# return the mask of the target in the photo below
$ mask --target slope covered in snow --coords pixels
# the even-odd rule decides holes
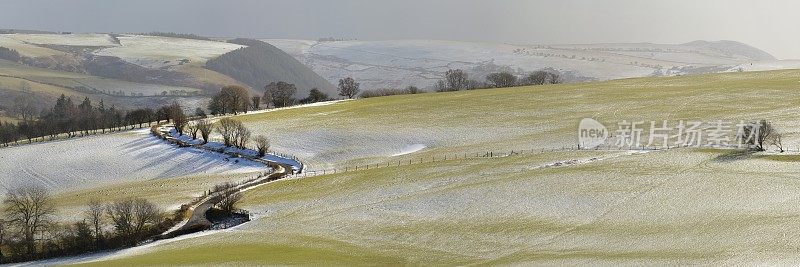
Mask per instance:
[[[296,57],[328,80],[334,83],[343,77],[351,76],[360,81],[365,89],[393,88],[415,85],[423,88],[431,86],[449,69],[461,68],[467,70],[473,78],[481,80],[490,72],[508,71],[521,76],[528,72],[544,68],[553,68],[565,72],[568,79],[579,81],[665,75],[689,74],[722,71],[728,67],[739,64],[776,59],[767,53],[747,45],[731,41],[706,42],[700,41],[677,45],[641,43],[623,44],[549,45],[519,45],[491,43],[423,40],[360,41],[319,42],[303,40],[270,39],[265,41],[278,47]]]
[[[56,192],[101,186],[105,184],[168,178],[192,175],[242,173],[264,170],[264,165],[247,161],[225,161],[222,155],[188,148],[179,149],[150,135],[147,129],[136,131],[86,137],[62,141],[48,142],[0,149],[0,188],[9,188],[23,184],[40,184]]]

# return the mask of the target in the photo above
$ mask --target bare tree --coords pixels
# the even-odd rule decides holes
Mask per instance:
[[[251,134],[250,130],[245,127],[242,123],[237,121],[237,124],[234,129],[233,135],[234,145],[239,148],[242,149],[246,149],[247,144],[250,140]]]
[[[456,91],[466,89],[468,85],[468,77],[467,73],[462,70],[458,69],[449,69],[445,74],[445,78],[447,86],[447,91]]]
[[[308,97],[301,100],[300,102],[303,104],[314,103],[318,102],[327,101],[329,100],[329,96],[317,88],[312,88],[309,93]]]
[[[275,108],[281,107],[285,107],[294,104],[295,100],[293,97],[297,90],[296,86],[294,84],[283,82],[273,82],[265,86],[265,91],[264,96],[262,100],[267,103],[271,103]]]
[[[124,200],[122,201],[118,201],[112,204],[107,207],[107,212],[108,216],[111,220],[114,226],[117,236],[130,238],[133,234],[133,200]]]
[[[236,139],[237,129],[241,122],[228,118],[223,118],[218,123],[218,127],[217,125],[216,130],[223,138],[224,145],[229,147],[236,145]]]
[[[557,71],[550,69],[542,70],[532,72],[524,81],[524,84],[529,85],[559,84],[563,82],[563,81],[560,75]]]
[[[770,146],[772,142],[774,142],[776,132],[774,128],[770,123],[765,120],[760,120],[760,121],[749,124],[742,128],[743,132],[738,134],[741,134],[742,141],[744,141],[743,145],[754,147],[756,150],[763,151]]]
[[[217,208],[221,210],[229,213],[234,211],[241,200],[242,202],[242,194],[237,190],[227,190],[222,193],[222,197],[217,204]]]
[[[262,135],[257,135],[254,139],[255,144],[258,151],[259,157],[264,157],[269,149],[270,145],[269,141],[266,137]]]
[[[149,230],[149,228],[157,225],[161,221],[162,217],[162,213],[156,205],[146,200],[141,198],[133,199],[134,225],[133,223],[134,228],[133,229],[139,241],[147,237],[143,235]]]
[[[162,218],[161,211],[153,204],[144,199],[137,198],[135,199],[129,199],[118,201],[112,204],[107,208],[109,217],[113,223],[118,236],[126,238],[128,245],[135,245],[146,237],[145,235],[150,228],[158,224]]]
[[[186,128],[188,132],[191,136],[193,140],[197,139],[197,135],[199,131],[198,125],[199,123],[199,121],[192,121],[187,123]]]
[[[10,223],[18,229],[25,245],[27,255],[31,256],[36,253],[36,242],[35,235],[44,230],[46,226],[50,224],[51,217],[55,212],[55,208],[51,200],[49,192],[44,187],[32,185],[22,186],[9,190],[4,201],[6,213]]]
[[[784,146],[782,142],[782,134],[780,133],[774,133],[772,136],[770,143],[771,145],[776,147],[777,148],[778,148],[780,153],[784,153],[785,151]]]
[[[86,211],[86,216],[94,231],[95,243],[95,249],[101,249],[102,245],[103,233],[102,234],[103,224],[103,217],[105,209],[103,204],[96,200],[91,200]]]
[[[179,135],[183,135],[185,128],[189,121],[182,108],[177,102],[173,102],[173,104],[169,108],[169,116],[172,120],[175,128]]]
[[[254,110],[259,110],[260,108],[261,100],[261,96],[256,95],[251,97],[251,109]]]
[[[756,144],[757,150],[762,151],[766,150],[769,145],[769,141],[772,140],[775,133],[773,126],[769,122],[765,120],[758,121],[756,132]]]
[[[515,86],[517,81],[517,77],[510,73],[506,72],[500,72],[496,73],[492,73],[487,75],[486,79],[492,87],[499,88],[511,87]]]
[[[30,122],[34,117],[36,113],[37,109],[36,105],[34,102],[33,96],[30,85],[27,81],[21,81],[20,86],[21,92],[22,94],[14,100],[13,110],[15,114],[25,122]]]
[[[339,91],[339,95],[342,96],[348,97],[350,99],[354,98],[359,93],[360,89],[359,90],[360,84],[355,81],[352,77],[346,77],[348,78],[340,79],[339,81],[339,85],[338,87]]]
[[[205,144],[209,142],[209,137],[212,132],[214,128],[213,124],[209,121],[207,119],[203,119],[196,122],[195,124],[201,135],[203,139],[203,144]]]
[[[231,112],[235,115],[239,112],[246,112],[250,104],[250,99],[249,94],[246,88],[238,85],[223,86],[219,93],[213,96],[209,104],[209,109],[212,114],[225,114]]]
[[[434,87],[437,92],[444,92],[448,90],[446,82],[443,80],[438,80],[435,86]]]

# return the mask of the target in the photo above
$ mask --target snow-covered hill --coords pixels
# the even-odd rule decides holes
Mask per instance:
[[[488,73],[502,70],[509,71],[521,76],[530,71],[545,68],[553,68],[563,71],[571,80],[604,80],[621,78],[664,75],[675,75],[727,71],[735,66],[766,61],[776,61],[774,57],[763,51],[745,44],[731,41],[697,41],[679,45],[641,43],[558,45],[519,45],[491,43],[423,40],[367,41],[346,41],[322,42],[303,40],[269,39],[264,41],[274,45],[294,56],[334,84],[342,77],[351,76],[360,81],[365,89],[402,87],[411,85],[430,87],[449,69],[459,68],[468,70],[472,78],[481,80]]]

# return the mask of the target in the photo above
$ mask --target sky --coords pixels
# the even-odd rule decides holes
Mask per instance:
[[[800,0],[658,0],[383,0],[168,0],[0,0],[0,28],[32,29],[53,31],[133,33],[159,31],[189,33],[219,37],[239,37],[317,39],[321,37],[331,37],[364,40],[429,39],[527,44],[641,42],[678,44],[696,40],[734,40],[760,48],[781,59],[800,59],[800,37],[798,33]]]

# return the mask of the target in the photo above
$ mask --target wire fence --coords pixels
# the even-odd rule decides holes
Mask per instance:
[[[504,158],[509,156],[539,154],[568,151],[660,151],[687,148],[739,149],[746,149],[748,148],[735,145],[723,146],[652,146],[648,147],[642,146],[629,146],[625,147],[605,145],[589,149],[581,148],[578,146],[565,146],[553,148],[540,148],[513,150],[473,152],[469,153],[458,153],[442,154],[429,156],[386,161],[377,163],[361,164],[352,165],[338,168],[331,168],[307,170],[301,173],[290,175],[290,177],[295,178],[310,177],[324,175],[376,169],[377,168],[396,167],[439,162],[464,160],[471,159],[481,159]],[[784,153],[800,153],[800,147],[794,148],[784,148]],[[771,153],[777,153],[780,151],[767,151]]]
[[[386,161],[377,163],[361,164],[352,165],[338,168],[307,170],[297,174],[289,175],[293,178],[307,177],[350,172],[368,170],[380,168],[395,167],[441,162],[474,159],[485,159],[502,158],[519,155],[543,154],[547,153],[567,151],[654,151],[663,149],[655,147],[648,148],[642,147],[635,148],[601,147],[590,149],[580,149],[576,146],[566,146],[554,148],[541,148],[499,151],[491,151],[443,154],[420,157]]]

